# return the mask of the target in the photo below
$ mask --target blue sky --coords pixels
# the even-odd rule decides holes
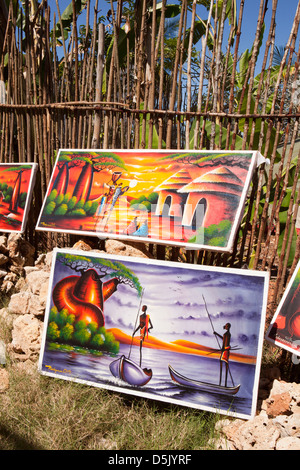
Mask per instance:
[[[289,36],[291,29],[297,6],[299,0],[278,0],[275,43],[278,46],[285,46]],[[240,41],[240,52],[252,46],[255,35],[257,20],[260,4],[260,0],[245,0],[242,28],[242,33]],[[105,15],[108,9],[110,9],[110,2],[103,0],[99,0],[98,4],[99,14]],[[266,30],[265,37],[267,37],[271,16],[272,0],[269,0],[269,6],[266,17]],[[58,0],[59,6],[62,13],[67,6],[71,3],[71,0]],[[55,11],[57,16],[55,0],[50,0],[49,4],[51,11],[51,16],[53,19],[53,14]],[[94,6],[95,2],[92,0],[91,5],[90,18],[90,22],[93,23]],[[84,25],[86,21],[85,10],[79,18]],[[237,0],[239,9],[240,0]],[[168,3],[173,3],[169,0],[168,0]],[[204,13],[203,7],[200,7]],[[207,19],[204,17],[205,12],[202,19]],[[298,49],[298,42],[296,47]]]

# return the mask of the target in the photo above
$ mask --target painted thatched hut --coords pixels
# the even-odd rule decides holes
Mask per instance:
[[[191,226],[195,224],[195,218],[198,210],[197,226],[202,225],[206,227],[212,224],[217,224],[224,220],[229,220],[233,222],[243,189],[243,183],[232,171],[225,167],[219,167],[195,179],[177,191],[183,196],[187,196],[183,216],[182,225]]]
[[[190,183],[192,179],[189,173],[186,169],[182,169],[176,173],[165,180],[154,190],[159,193],[159,197],[157,203],[156,211],[156,215],[178,217],[182,218],[185,202],[188,196],[187,194],[180,194],[179,190]]]

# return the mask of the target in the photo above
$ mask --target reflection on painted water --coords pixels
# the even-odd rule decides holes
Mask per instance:
[[[142,367],[152,368],[153,376],[149,383],[143,387],[134,387],[112,376],[109,367],[110,363],[117,358],[108,355],[96,356],[89,354],[83,354],[51,350],[46,345],[43,358],[42,370],[46,373],[54,374],[65,379],[83,381],[91,385],[107,388],[118,389],[122,392],[170,402],[201,409],[214,410],[224,414],[228,413],[243,417],[250,417],[253,400],[253,391],[255,376],[255,365],[230,362],[230,374],[228,378],[228,386],[241,384],[239,392],[233,397],[213,393],[188,390],[181,387],[172,381],[168,369],[168,364],[172,365],[179,373],[193,379],[217,384],[219,383],[219,361],[208,357],[180,354],[168,351],[156,350],[144,350]],[[139,363],[139,353],[138,348],[133,348],[130,359]],[[120,346],[119,356],[128,354],[128,346]]]

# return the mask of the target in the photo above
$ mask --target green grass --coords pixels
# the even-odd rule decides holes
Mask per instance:
[[[214,428],[219,416],[215,414],[132,396],[41,375],[34,369],[33,373],[29,373],[9,362],[5,367],[9,371],[10,385],[8,390],[0,394],[0,450],[7,450],[185,450],[211,449],[210,439],[216,437]]]

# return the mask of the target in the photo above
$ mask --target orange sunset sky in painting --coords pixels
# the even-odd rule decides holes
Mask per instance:
[[[10,167],[7,165],[4,166],[0,165],[0,183],[7,183],[9,187],[10,186],[13,186],[16,180],[18,171],[13,171],[9,172],[4,170]],[[21,192],[27,192],[30,180],[31,172],[31,167],[27,170],[23,171],[22,178],[21,188]],[[15,167],[14,163],[13,165],[12,163],[11,167]]]
[[[143,151],[145,152],[135,151],[129,152],[127,151],[114,150],[108,152],[117,154],[125,162],[126,170],[121,169],[122,174],[118,182],[123,184],[123,186],[130,186],[126,194],[129,197],[136,197],[149,194],[155,191],[156,187],[162,182],[185,166],[190,173],[192,178],[198,177],[210,170],[208,166],[204,165],[200,168],[191,164],[185,164],[171,160],[162,160],[165,156],[177,154],[177,151]],[[103,184],[108,183],[113,172],[118,170],[118,167],[113,170],[104,170],[98,173],[94,173],[94,180],[91,198],[97,197],[103,190]],[[75,168],[70,171],[70,185],[75,186],[80,172]],[[247,171],[236,166],[233,172],[244,182]]]

